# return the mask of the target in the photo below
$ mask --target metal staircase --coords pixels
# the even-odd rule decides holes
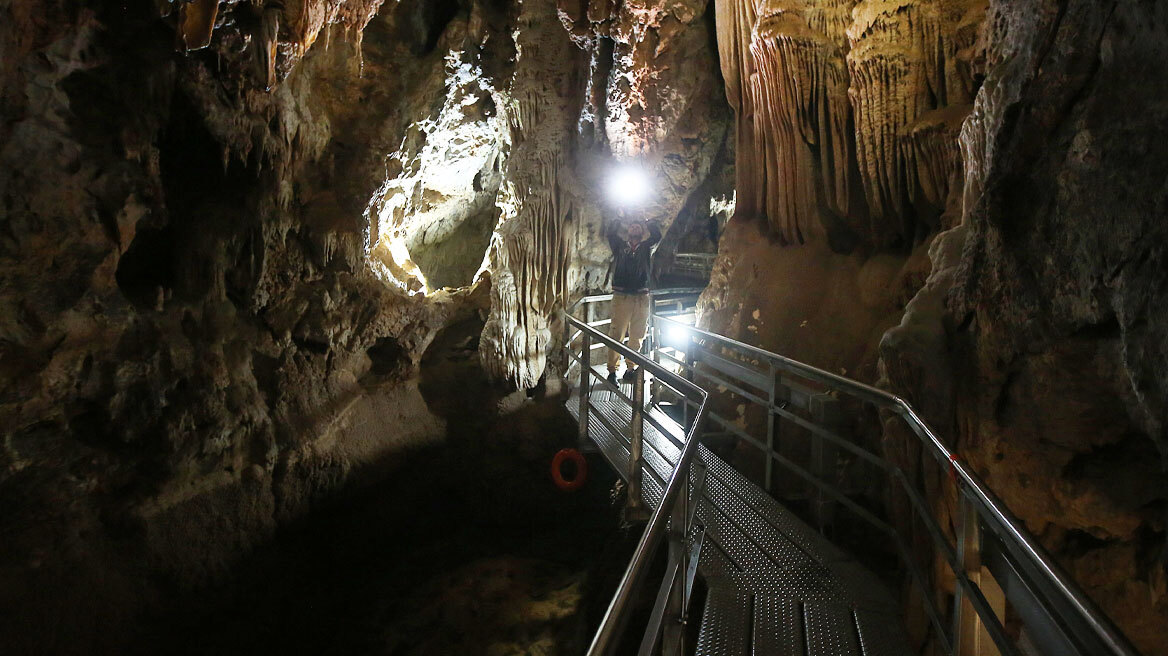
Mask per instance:
[[[691,326],[695,290],[658,290],[644,354],[633,352],[605,335],[604,307],[612,295],[586,296],[565,314],[565,369],[576,384],[568,406],[579,423],[581,446],[595,448],[629,484],[629,516],[646,518],[645,530],[588,653],[599,655],[630,650],[624,631],[663,542],[666,567],[646,626],[633,627],[641,637],[638,654],[895,655],[914,653],[1056,655],[1137,654],[1128,642],[1077,588],[1004,507],[902,400],[885,392]],[[858,414],[904,422],[907,437],[918,439],[923,452],[933,455],[911,473],[850,433]],[[880,578],[824,535],[862,525],[873,541],[863,549],[898,556],[898,564],[884,567]],[[911,651],[900,613],[905,604],[887,587],[907,578],[929,626],[924,646]],[[636,381],[613,386],[592,356],[609,347],[638,363]],[[753,478],[715,454],[717,442],[737,448],[733,461],[750,463],[742,445],[759,451]],[[957,512],[951,520],[932,494],[956,499]],[[941,568],[947,568],[954,594],[942,594]],[[951,490],[935,490],[924,483],[948,479]],[[693,603],[697,588],[705,589],[703,603]]]

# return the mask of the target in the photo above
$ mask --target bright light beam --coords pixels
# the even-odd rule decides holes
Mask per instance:
[[[639,167],[632,165],[623,165],[612,173],[608,181],[608,193],[613,202],[622,207],[635,207],[641,205],[647,201],[651,194],[651,185],[647,174]]]
[[[690,337],[690,332],[686,327],[677,325],[672,323],[666,324],[665,333],[662,341],[665,345],[680,349],[684,349]]]

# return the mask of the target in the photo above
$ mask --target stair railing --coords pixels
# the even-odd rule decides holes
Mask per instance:
[[[1011,656],[1035,652],[1051,656],[1138,656],[1129,642],[972,470],[947,447],[904,399],[876,388],[663,316],[653,320],[654,358],[667,363],[704,388],[718,388],[767,411],[766,443],[702,406],[709,424],[766,453],[764,484],[771,493],[774,463],[782,466],[817,490],[810,499],[822,531],[826,528],[829,504],[838,503],[891,538],[922,601],[942,652],[955,656],[980,656],[995,652]],[[839,397],[850,397],[901,419],[949,476],[958,493],[953,545],[929,510],[930,501],[915,488],[903,468],[839,435]],[[957,583],[947,629],[933,589],[896,527],[852,499],[827,473],[833,471],[841,451],[882,471],[904,492],[913,511]],[[812,470],[800,465],[777,449],[777,422],[788,421],[811,438]],[[1026,648],[1004,627],[1007,602],[1026,633]],[[834,420],[824,406],[836,406]]]
[[[663,653],[681,654],[684,649],[685,624],[690,592],[687,582],[692,579],[691,557],[687,547],[693,516],[689,508],[692,463],[698,451],[698,436],[707,411],[708,392],[640,353],[633,351],[586,321],[565,313],[566,357],[579,363],[579,420],[582,439],[586,439],[593,409],[590,392],[594,385],[602,386],[631,407],[629,496],[634,509],[641,501],[640,479],[644,464],[641,445],[645,421],[654,422],[646,413],[643,395],[646,372],[652,376],[654,384],[663,386],[686,400],[697,410],[680,445],[680,454],[675,467],[664,484],[660,502],[652,513],[588,651],[589,656],[606,656],[617,651],[638,591],[644,585],[647,572],[664,538],[668,537],[669,552],[666,573],[642,642],[641,654],[654,652],[660,638]],[[631,399],[593,370],[591,354],[595,347],[610,348],[638,366]],[[609,300],[611,296],[603,295],[591,299]],[[579,354],[571,345],[578,340]],[[671,441],[677,439],[662,428]],[[596,411],[597,420],[602,420],[602,415]]]

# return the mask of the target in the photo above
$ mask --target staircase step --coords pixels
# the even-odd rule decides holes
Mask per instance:
[[[697,656],[718,656],[727,655],[740,656],[748,652],[752,594],[724,586],[711,586],[708,593],[700,628],[695,652]]]

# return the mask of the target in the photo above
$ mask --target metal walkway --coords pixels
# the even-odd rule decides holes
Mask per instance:
[[[565,378],[576,383],[568,405],[578,422],[581,447],[593,444],[628,483],[627,516],[647,519],[644,531],[588,652],[596,656],[629,652],[629,639],[640,635],[639,655],[869,656],[910,654],[899,612],[912,599],[919,653],[959,656],[1138,656],[1128,641],[983,482],[904,400],[887,392],[692,326],[694,289],[655,291],[645,352],[635,352],[608,336],[604,310],[612,295],[585,296],[563,314]],[[881,580],[824,537],[830,527],[846,525],[865,537],[851,547],[894,560],[882,574],[895,586],[906,582],[912,595],[892,596]],[[636,609],[664,546],[665,569],[648,619],[626,637],[625,629]],[[637,364],[634,383],[611,385],[593,354],[610,349]],[[757,483],[711,452],[706,442],[729,439],[737,448],[733,460],[757,472]],[[875,421],[883,423],[883,446],[856,429]],[[803,522],[772,494],[805,510],[819,531]],[[704,605],[692,603],[698,576],[706,589]],[[712,409],[712,395],[726,416]]]
[[[700,445],[690,495],[700,494],[689,539],[690,550],[701,544],[697,571],[709,587],[695,652],[700,655],[743,654],[772,654],[778,656],[899,656],[909,653],[903,638],[896,602],[879,579],[707,449]],[[588,434],[612,467],[619,472],[629,472],[631,420],[631,408],[600,382],[604,372],[598,370],[591,393],[593,407]],[[663,483],[677,466],[680,450],[675,442],[685,437],[681,426],[654,405],[645,409],[671,436],[667,437],[657,426],[647,422],[643,433],[644,457],[642,499],[649,508],[658,507]],[[578,391],[567,406],[579,418]],[[632,397],[632,384],[624,383],[621,390]]]

